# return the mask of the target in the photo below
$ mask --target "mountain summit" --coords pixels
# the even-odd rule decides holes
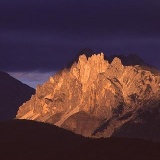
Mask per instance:
[[[120,58],[114,57],[111,63],[104,59],[104,53],[99,54],[94,54],[90,57],[86,57],[85,55],[80,55],[79,60],[72,65],[71,68],[62,70],[49,79],[47,82],[42,85],[37,86],[35,95],[27,102],[22,105],[19,109],[16,118],[19,119],[26,119],[50,123],[55,125],[72,131],[78,134],[89,137],[103,137],[118,136],[139,137],[143,136],[144,138],[160,140],[160,136],[157,127],[160,123],[160,72],[152,68],[141,66],[140,65],[128,66],[123,65]],[[148,134],[144,134],[144,128],[140,126],[146,126],[145,131]],[[154,132],[155,135],[153,139],[153,128],[158,132]]]

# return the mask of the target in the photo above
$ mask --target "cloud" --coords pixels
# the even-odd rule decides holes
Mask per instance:
[[[44,73],[36,72],[9,72],[9,74],[22,82],[34,88],[37,88],[35,87],[39,84],[42,84],[48,80],[50,76],[52,76],[56,73],[54,72],[48,72]]]
[[[159,28],[160,23],[159,21],[160,11],[160,6],[157,1],[153,0],[120,0],[122,1],[116,0],[111,1],[101,0],[100,1],[92,0],[85,1],[79,0],[75,1],[71,0],[65,1],[66,0],[54,1],[49,0],[45,1],[41,0],[23,1],[17,0],[13,2],[13,1],[0,2],[0,20],[1,18],[0,25],[2,27],[21,29],[29,29],[35,31],[40,30],[42,31],[47,30],[59,32],[65,31],[74,34],[78,33],[85,34],[96,34],[127,33],[144,34],[142,35],[151,34],[155,34],[160,33]]]
[[[75,1],[71,0],[24,0],[1,0],[0,3],[0,70],[9,71],[30,72],[34,71],[47,72],[57,70],[64,67],[85,47],[90,48],[96,52],[105,52],[107,55],[121,53],[127,54],[131,53],[135,53],[139,55],[144,59],[150,63],[160,67],[157,58],[160,51],[160,31],[159,29],[160,23],[159,19],[160,15],[160,6],[158,1],[154,0],[114,0],[110,1],[102,0],[97,1],[95,0],[89,0],[85,1],[79,0]]]
[[[0,50],[1,54],[0,63],[0,69],[4,71],[36,71],[45,72],[57,70],[66,67],[69,62],[73,60],[76,55],[84,48],[86,47],[90,48],[96,52],[96,53],[103,52],[107,55],[114,54],[127,54],[134,53],[139,55],[145,60],[150,63],[159,67],[159,63],[157,59],[157,55],[160,51],[160,38],[155,36],[145,36],[131,35],[133,34],[127,35],[112,35],[104,36],[106,35],[101,36],[97,36],[92,35],[91,37],[81,35],[77,37],[74,35],[53,33],[49,34],[48,32],[44,33],[40,33],[19,31],[9,30],[0,31]]]

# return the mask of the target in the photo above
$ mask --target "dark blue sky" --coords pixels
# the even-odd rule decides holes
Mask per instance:
[[[7,0],[0,0],[0,70],[11,72],[53,72],[66,66],[68,62],[72,60],[83,48],[90,48],[96,52],[103,52],[107,55],[116,54],[137,54],[148,63],[155,66],[160,69],[160,7],[160,1],[156,0],[75,0]]]

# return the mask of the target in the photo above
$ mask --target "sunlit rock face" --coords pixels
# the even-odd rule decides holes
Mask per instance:
[[[109,137],[111,136],[119,130],[126,124],[130,122],[137,124],[148,123],[148,120],[144,121],[143,116],[139,116],[147,111],[156,111],[155,113],[150,112],[151,115],[156,118],[160,125],[160,73],[156,69],[145,66],[134,65],[136,66],[124,66],[119,58],[115,57],[111,63],[104,59],[104,54],[101,53],[87,58],[85,55],[80,55],[78,62],[73,64],[70,69],[65,69],[59,72],[42,85],[37,86],[35,95],[27,102],[22,105],[19,109],[16,118],[21,119],[27,119],[49,123],[59,126],[85,136],[92,137]]]

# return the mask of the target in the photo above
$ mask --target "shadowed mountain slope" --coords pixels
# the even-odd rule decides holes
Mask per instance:
[[[30,99],[31,95],[35,93],[35,90],[32,88],[26,85],[12,77],[8,74],[0,71],[0,120],[9,120],[15,118],[18,107],[28,100]]]

